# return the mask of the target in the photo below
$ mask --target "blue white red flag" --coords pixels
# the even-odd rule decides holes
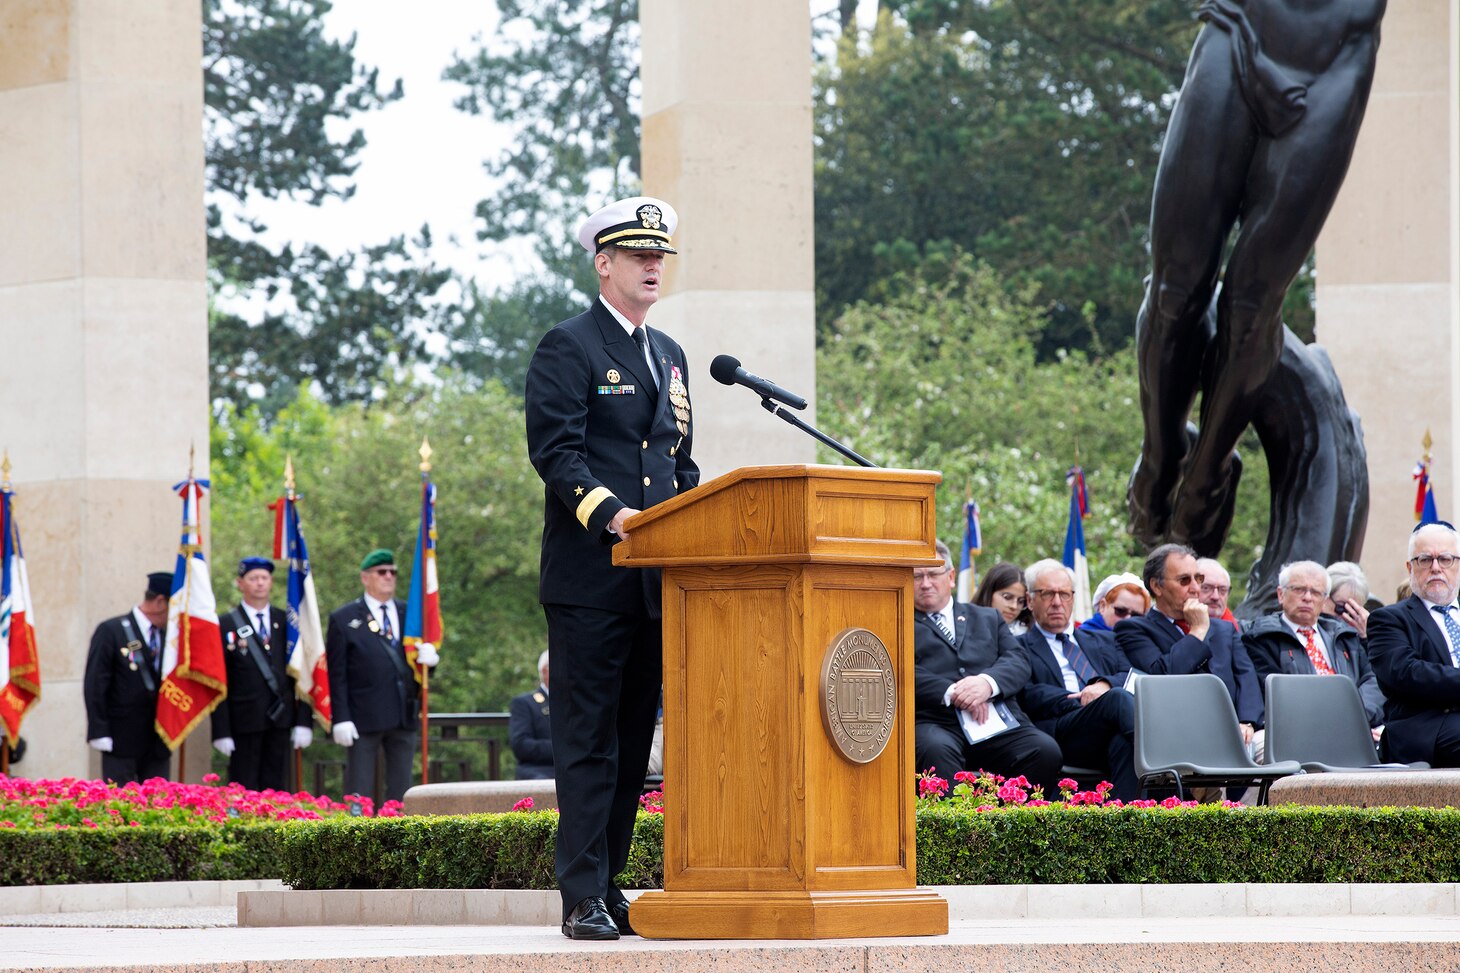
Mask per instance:
[[[1439,521],[1433,490],[1428,471],[1429,461],[1428,454],[1416,466],[1412,474],[1413,479],[1417,480],[1417,489],[1415,505],[1415,517],[1418,524],[1431,523]]]
[[[3,533],[3,561],[0,565],[0,722],[5,736],[13,748],[18,741],[21,722],[27,711],[40,697],[40,675],[34,629],[34,618],[19,530],[14,515],[14,495],[7,478],[0,488],[0,529]]]
[[[416,664],[417,646],[426,642],[439,650],[443,632],[440,611],[436,554],[437,536],[435,518],[436,489],[429,479],[429,473],[423,471],[421,516],[405,619],[403,626],[403,641],[408,660],[416,674],[417,682],[422,680],[421,667]]]
[[[292,460],[286,465],[286,494],[270,505],[276,513],[273,557],[276,561],[287,559],[288,567],[287,594],[287,670],[295,680],[296,694],[309,703],[317,719],[328,730],[333,723],[325,645],[309,557],[300,522],[298,506],[299,499],[293,489]]]
[[[190,476],[173,488],[183,500],[182,529],[169,604],[167,634],[162,666],[163,677],[157,700],[156,730],[172,750],[227,696],[226,670],[218,617],[207,563],[201,547],[199,527],[201,503],[210,483]]]
[[[1075,466],[1070,469],[1067,475],[1067,482],[1071,488],[1069,516],[1062,562],[1072,570],[1075,576],[1073,618],[1077,622],[1083,622],[1091,616],[1091,591],[1083,528],[1083,518],[1088,510],[1088,504],[1083,473],[1081,467]]]
[[[978,504],[970,497],[966,501],[964,508],[965,528],[958,572],[956,601],[970,603],[977,584],[975,558],[981,551],[981,524]]]

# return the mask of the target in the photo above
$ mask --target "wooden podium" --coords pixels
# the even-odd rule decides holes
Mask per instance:
[[[939,565],[934,550],[936,472],[803,465],[741,468],[634,517],[612,557],[618,566],[663,567],[665,733],[664,890],[644,893],[630,907],[637,932],[649,938],[795,939],[946,934],[948,902],[930,890],[917,888],[914,819],[912,568]]]

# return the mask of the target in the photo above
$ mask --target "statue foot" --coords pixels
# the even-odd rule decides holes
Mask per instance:
[[[1176,492],[1170,527],[1171,539],[1189,546],[1201,557],[1215,557],[1221,550],[1233,520],[1238,487],[1242,473],[1242,460],[1234,450],[1226,464],[1211,478],[1193,476],[1189,469]]]
[[[1170,526],[1171,510],[1170,494],[1172,485],[1168,478],[1161,477],[1145,460],[1144,456],[1137,460],[1128,483],[1127,498],[1130,531],[1133,536],[1144,548],[1149,549],[1163,542]]]

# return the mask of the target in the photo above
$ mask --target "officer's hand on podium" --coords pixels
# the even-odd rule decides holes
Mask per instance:
[[[430,667],[436,666],[439,662],[439,655],[435,647],[430,643],[423,642],[418,644],[417,649],[416,661],[420,664]]]
[[[312,728],[308,726],[297,726],[292,729],[292,738],[293,748],[297,750],[306,748],[312,741],[313,735]]]
[[[627,538],[628,531],[624,526],[624,522],[641,511],[635,508],[625,507],[617,512],[611,520],[608,526],[608,531],[622,538]]]
[[[213,745],[222,755],[231,757],[235,750],[235,741],[230,737],[223,737],[214,740]]]
[[[88,740],[88,745],[100,752],[107,753],[113,751],[113,739],[108,736]]]
[[[349,747],[359,738],[359,734],[354,723],[349,721],[334,723],[332,730],[332,736],[335,743],[341,746]]]

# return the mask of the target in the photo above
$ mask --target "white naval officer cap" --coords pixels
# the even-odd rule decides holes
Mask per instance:
[[[653,250],[671,254],[679,252],[671,246],[671,236],[677,226],[677,213],[671,205],[660,199],[644,196],[637,196],[616,201],[596,211],[583,222],[578,231],[578,241],[590,253],[596,253],[609,246],[640,250]]]

